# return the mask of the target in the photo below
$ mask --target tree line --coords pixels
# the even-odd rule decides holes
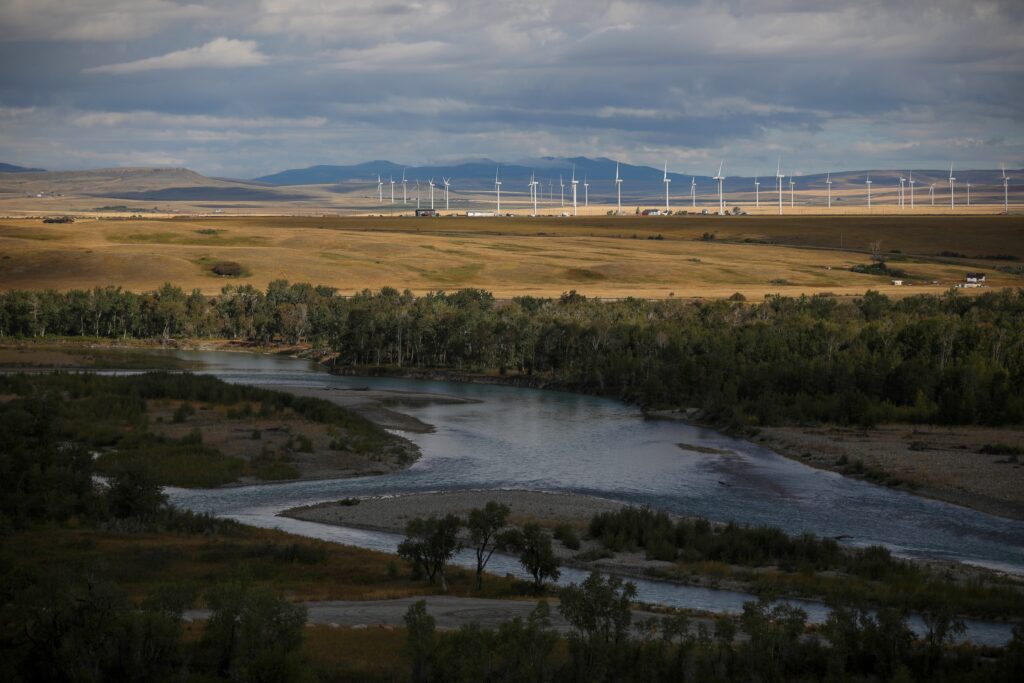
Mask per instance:
[[[462,373],[488,373],[524,381],[613,396],[653,408],[697,407],[706,421],[738,427],[816,421],[870,425],[880,422],[903,421],[947,424],[1021,424],[1024,415],[1024,290],[1004,290],[971,297],[956,293],[910,296],[896,301],[874,291],[847,303],[827,295],[793,298],[770,296],[758,304],[739,301],[601,301],[570,292],[554,299],[526,297],[497,302],[489,292],[473,290],[419,296],[389,288],[342,297],[332,288],[275,281],[264,292],[249,286],[227,286],[214,298],[166,285],[154,292],[138,294],[115,288],[38,292],[10,291],[0,294],[0,337],[80,336],[147,339],[228,338],[263,344],[304,342],[334,352],[337,367],[354,372],[408,372],[437,369]]]

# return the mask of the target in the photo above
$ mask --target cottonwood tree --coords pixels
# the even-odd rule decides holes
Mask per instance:
[[[547,579],[556,580],[560,577],[557,560],[554,555],[551,537],[542,527],[534,523],[529,523],[518,529],[510,530],[501,534],[499,546],[504,549],[517,553],[523,567],[533,578],[535,589],[540,590]]]
[[[476,587],[478,591],[482,588],[483,573],[486,565],[497,548],[498,534],[506,524],[510,511],[508,506],[492,501],[488,501],[483,508],[474,509],[470,511],[466,524],[469,534],[470,542],[474,549],[476,557]]]
[[[425,574],[431,584],[439,579],[443,593],[447,591],[446,569],[449,561],[462,547],[459,537],[459,532],[463,525],[462,519],[453,513],[440,518],[435,516],[411,519],[406,526],[406,538],[398,547],[398,555],[412,564],[414,573]]]
[[[581,585],[573,584],[561,590],[559,610],[573,628],[570,638],[570,650],[576,672],[580,678],[590,677],[600,681],[616,655],[621,654],[621,648],[627,641],[632,618],[631,603],[636,595],[636,586],[631,583],[625,583],[617,577],[611,576],[605,579],[595,570]]]

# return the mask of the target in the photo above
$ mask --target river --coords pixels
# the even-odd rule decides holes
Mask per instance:
[[[958,560],[1024,575],[1024,524],[810,468],[751,443],[678,422],[645,420],[636,407],[609,399],[548,390],[390,378],[336,377],[309,361],[246,353],[169,351],[193,364],[196,370],[232,382],[263,386],[362,387],[440,393],[475,399],[479,402],[399,408],[436,428],[432,434],[402,434],[420,446],[423,455],[410,469],[389,475],[342,480],[299,482],[209,490],[170,490],[174,504],[262,525],[389,550],[395,541],[387,535],[343,530],[275,516],[290,507],[346,497],[464,489],[514,488],[581,493],[723,521],[777,526],[792,534],[807,532],[857,545],[881,544],[904,557]],[[701,597],[690,588],[687,606],[731,611],[748,596],[717,591]],[[664,595],[677,587],[649,580],[640,599],[671,604],[682,602]],[[708,455],[680,449],[680,443],[730,451],[728,455]]]

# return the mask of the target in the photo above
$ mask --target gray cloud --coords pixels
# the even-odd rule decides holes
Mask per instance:
[[[290,166],[390,158],[410,164],[477,156],[513,159],[545,154],[604,156],[695,171],[724,157],[734,172],[764,172],[781,154],[796,172],[845,167],[938,165],[953,157],[959,165],[1020,165],[1024,159],[1021,110],[1024,103],[1024,11],[1018,2],[792,0],[661,1],[437,0],[382,5],[373,0],[324,3],[301,0],[174,2],[167,0],[9,0],[0,6],[0,23],[10,28],[0,46],[0,160],[55,168],[164,159],[216,174],[258,175]]]

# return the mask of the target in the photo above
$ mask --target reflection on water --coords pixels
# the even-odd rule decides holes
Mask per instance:
[[[581,493],[718,520],[778,526],[792,534],[808,532],[827,537],[843,536],[856,545],[881,544],[904,556],[961,560],[1024,574],[1024,524],[861,482],[804,466],[753,444],[698,427],[673,422],[644,420],[638,409],[616,401],[567,393],[508,387],[386,378],[336,377],[307,361],[244,353],[206,352],[169,352],[203,365],[201,370],[228,381],[263,386],[358,387],[443,393],[477,399],[477,403],[400,408],[405,412],[437,427],[433,434],[404,434],[422,448],[423,457],[407,471],[382,476],[315,482],[298,482],[202,491],[174,489],[169,492],[176,505],[356,545],[393,551],[396,541],[393,535],[330,527],[275,516],[285,508],[347,497],[461,489],[520,488]],[[738,611],[748,595],[640,580],[640,600],[718,611]],[[1008,626],[971,622],[969,637],[979,642],[1000,643],[1009,639]],[[729,455],[708,455],[681,450],[680,442],[730,451]],[[813,620],[824,619],[825,607],[816,603],[801,603]],[[519,572],[514,560],[497,559],[496,572]],[[569,569],[566,580],[582,578]]]

